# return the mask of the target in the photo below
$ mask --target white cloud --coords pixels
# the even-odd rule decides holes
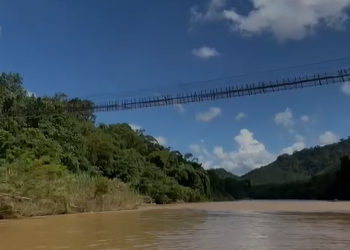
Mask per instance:
[[[225,7],[227,1],[223,0],[211,0],[208,9],[203,12],[198,11],[197,6],[191,9],[191,20],[192,25],[199,22],[223,20],[221,21],[228,21],[233,31],[239,32],[244,35],[257,35],[265,32],[269,32],[280,41],[291,40],[300,40],[313,34],[317,28],[321,26],[339,30],[348,18],[347,11],[350,5],[350,0],[249,0],[253,7],[247,15],[243,15],[239,13],[233,8]]]
[[[180,113],[184,113],[186,110],[183,106],[182,104],[174,104],[174,108],[175,106],[176,110],[177,108]]]
[[[344,83],[343,83],[341,87],[341,91],[345,94],[350,96],[350,82],[346,82]]]
[[[301,140],[302,141],[299,141],[295,142],[292,146],[285,148],[280,152],[283,154],[291,154],[289,155],[293,154],[294,151],[299,151],[305,148],[306,146],[305,142]],[[299,139],[301,139],[300,137]]]
[[[203,144],[199,145],[200,144],[193,144],[189,146],[190,151],[195,154],[199,161],[205,169],[208,169],[212,167],[213,161],[211,154],[208,151]]]
[[[154,139],[157,140],[152,143],[159,143],[157,144],[161,145],[165,146],[167,144],[167,140],[162,136],[155,136]],[[129,126],[135,131],[140,130],[143,128],[139,125],[135,124],[129,124]]]
[[[204,122],[208,122],[219,116],[221,116],[222,112],[220,108],[212,107],[206,112],[197,114],[196,116],[196,120],[199,121]]]
[[[32,96],[36,97],[36,94],[33,92],[26,90],[27,94],[27,96],[32,97]]]
[[[309,116],[305,115],[304,115],[300,117],[300,120],[303,122],[308,122],[309,120]]]
[[[142,129],[143,128],[139,125],[133,124],[129,124],[129,125],[134,131]]]
[[[286,108],[286,110],[282,112],[276,114],[274,118],[275,123],[279,125],[282,125],[286,127],[294,125],[293,116],[293,115],[292,111],[288,108]]]
[[[220,56],[220,53],[214,48],[212,48],[206,47],[205,46],[197,49],[193,49],[191,53],[197,57],[205,59],[206,58],[216,57]]]
[[[167,141],[164,137],[160,136],[156,136],[158,137],[153,137],[157,140],[158,144],[165,146],[167,143]]]
[[[203,146],[205,145],[194,144],[191,144],[189,147],[190,151],[197,154],[202,157],[209,157],[211,156],[207,149]]]
[[[204,13],[198,11],[198,7],[197,6],[193,6],[190,11],[191,17],[190,22],[193,24],[202,21],[211,21],[220,18],[220,16],[219,12],[224,8],[226,1],[227,0],[211,0],[209,3],[207,11]]]
[[[338,136],[334,134],[334,133],[330,131],[326,131],[326,132],[320,135],[319,138],[319,142],[321,146],[326,145],[334,143],[339,141],[339,140]]]
[[[204,169],[210,169],[213,163],[213,161],[209,160],[202,162],[202,165]]]
[[[234,139],[240,146],[239,149],[241,153],[257,153],[262,151],[265,150],[265,146],[261,143],[255,139],[253,137],[253,133],[246,129],[242,129],[240,132]]]
[[[201,146],[197,144],[193,144],[189,146],[190,150],[193,152],[199,154],[197,153],[201,153]]]
[[[238,121],[239,121],[246,117],[246,114],[242,112],[240,112],[240,113],[236,115],[235,120]]]
[[[218,146],[215,146],[213,150],[213,152],[214,156],[218,158],[219,159],[223,160],[228,157],[227,156],[224,152],[222,147]]]
[[[268,152],[263,144],[258,141],[253,137],[253,133],[246,129],[242,129],[238,135],[234,137],[234,140],[238,146],[238,150],[234,150],[230,152],[225,152],[221,146],[215,146],[211,155],[204,147],[204,145],[200,145],[194,144],[189,147],[195,153],[200,155],[199,160],[206,161],[206,167],[213,168],[223,168],[234,173],[239,174],[243,174],[255,168],[263,166],[275,160],[276,156]]]
[[[226,152],[220,147],[215,147],[213,152],[217,159],[220,160],[220,166],[230,171],[234,172],[238,174],[242,174],[248,171],[267,164],[275,160],[276,156],[268,152],[265,147],[263,143],[260,142],[253,137],[253,133],[246,129],[242,129],[238,135],[234,139],[238,146],[238,151]]]

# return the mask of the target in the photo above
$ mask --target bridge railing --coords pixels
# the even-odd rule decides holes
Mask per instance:
[[[220,99],[234,98],[268,93],[282,91],[333,84],[335,84],[350,81],[350,71],[346,69],[343,69],[331,74],[323,73],[325,74],[314,74],[313,76],[297,77],[293,79],[284,79],[266,82],[261,82],[236,86],[232,86],[224,88],[214,88],[207,90],[188,92],[177,94],[171,94],[156,96],[134,99],[119,100],[101,103],[93,107],[94,112],[101,112],[116,111],[129,110],[162,106],[166,106],[199,102],[219,100]]]

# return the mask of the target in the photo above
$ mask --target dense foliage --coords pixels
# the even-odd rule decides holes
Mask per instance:
[[[247,188],[248,184],[221,170],[207,172],[195,159],[191,154],[183,154],[161,145],[151,136],[147,135],[143,129],[135,131],[127,124],[96,124],[96,118],[92,111],[85,108],[93,106],[92,101],[76,98],[70,99],[63,93],[47,96],[36,97],[29,94],[22,86],[22,79],[18,74],[1,73],[0,80],[0,194],[4,193],[3,197],[11,195],[22,196],[39,196],[41,184],[36,186],[36,195],[26,191],[30,189],[23,183],[13,182],[17,178],[7,179],[8,173],[15,171],[25,179],[33,179],[37,176],[41,176],[35,183],[47,183],[53,178],[72,180],[77,185],[79,177],[89,178],[95,188],[92,193],[96,192],[104,195],[109,192],[110,181],[119,180],[125,183],[135,192],[149,197],[157,203],[166,203],[178,201],[191,202],[209,200],[213,196],[223,199],[232,199],[242,197]],[[68,107],[74,107],[74,112],[67,112]]]
[[[342,140],[338,143],[333,144],[322,147],[318,146],[313,148],[304,149],[300,151],[296,152],[292,155],[285,154],[278,157],[277,160],[266,166],[254,170],[242,176],[242,178],[250,179],[252,185],[269,184],[279,184],[289,182],[307,180],[314,176],[332,171],[336,171],[340,164],[339,159],[345,155],[350,155],[350,136],[347,140]]]
[[[22,86],[22,79],[18,74],[2,73],[0,77],[0,217],[6,213],[15,213],[26,216],[57,213],[110,210],[135,207],[141,202],[138,193],[144,197],[144,201],[160,203],[234,200],[249,197],[257,199],[349,199],[350,167],[350,138],[332,145],[302,150],[291,155],[282,155],[273,163],[252,171],[241,177],[232,174],[222,169],[205,170],[190,153],[184,154],[161,145],[143,130],[134,131],[128,124],[96,124],[94,112],[86,108],[94,105],[91,101],[77,98],[70,99],[63,93],[47,96],[36,97],[29,94]]]
[[[251,171],[242,177],[251,181],[252,185],[248,193],[251,198],[258,199],[322,199],[331,200],[335,199],[342,200],[350,200],[350,163],[349,159],[350,151],[350,138],[342,140],[338,143],[321,147],[317,147],[303,150],[292,155],[282,155],[278,157],[276,161],[264,167]]]
[[[231,173],[226,171],[225,169],[220,168],[218,169],[211,169],[207,171],[211,182],[211,197],[213,201],[220,201],[246,198],[248,196],[248,192],[250,188],[250,181],[248,180],[241,179],[237,176]]]
[[[348,156],[343,156],[341,160],[340,168],[338,170],[329,172],[311,177],[309,180],[303,181],[288,182],[280,184],[268,184],[252,186],[249,192],[249,196],[255,199],[306,199],[329,200],[350,200],[350,160]]]

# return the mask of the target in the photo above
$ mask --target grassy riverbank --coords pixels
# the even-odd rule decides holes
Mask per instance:
[[[327,194],[338,199],[348,199],[350,160],[343,157],[342,168],[329,179],[327,174],[320,178],[316,177],[309,182],[299,182],[292,185],[284,185],[282,189],[278,187],[251,187],[251,183],[259,184],[259,178],[271,179],[272,173],[281,173],[275,169],[288,169],[292,166],[299,166],[291,172],[295,173],[301,170],[314,172],[312,166],[323,166],[321,162],[336,162],[337,157],[348,152],[350,141],[343,141],[336,147],[317,148],[318,155],[332,155],[332,157],[309,161],[315,149],[298,153],[292,156],[281,156],[271,165],[241,177],[236,176],[223,169],[206,170],[192,153],[182,153],[160,143],[156,138],[149,135],[144,130],[126,123],[108,124],[97,123],[93,110],[94,104],[90,99],[70,98],[62,93],[37,97],[28,93],[22,86],[22,79],[18,74],[8,73],[0,73],[0,218],[8,218],[97,211],[108,211],[137,208],[142,202],[141,195],[147,197],[149,202],[161,204],[213,201],[236,200],[246,197],[259,198],[301,198],[318,198],[328,185]],[[294,160],[299,154],[303,161]],[[280,179],[279,174],[273,179]]]
[[[64,214],[69,213],[112,211],[137,208],[142,202],[141,197],[130,190],[127,185],[116,179],[110,179],[100,176],[92,176],[85,173],[73,174],[66,170],[64,166],[50,163],[43,158],[39,160],[31,161],[27,159],[21,159],[12,164],[3,165],[0,169],[0,218],[5,219],[23,217]]]
[[[159,204],[165,204],[177,202],[198,202],[212,200],[231,200],[244,197],[250,184],[223,170],[206,171],[191,153],[182,153],[164,145],[141,129],[126,123],[104,124],[97,122],[93,109],[95,105],[90,99],[70,98],[65,93],[56,93],[51,96],[34,96],[22,87],[22,79],[18,73],[0,73],[0,212],[2,217],[31,216],[77,212],[116,210],[135,207],[142,202],[137,194],[149,197],[149,200]]]

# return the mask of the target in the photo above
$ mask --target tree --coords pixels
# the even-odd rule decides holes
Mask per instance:
[[[111,124],[96,124],[96,117],[93,111],[94,105],[93,101],[77,98],[69,98],[65,93],[57,93],[52,96],[31,97],[22,86],[22,78],[17,74],[3,72],[0,76],[0,113],[4,119],[0,119],[0,169],[7,164],[12,164],[19,158],[24,160],[30,167],[33,161],[39,161],[69,173],[73,176],[83,174],[96,179],[97,194],[108,192],[105,179],[113,180],[117,178],[125,183],[136,192],[149,196],[159,203],[166,203],[180,201],[204,201],[210,199],[214,193],[224,199],[239,198],[245,189],[238,181],[219,176],[212,178],[210,172],[206,171],[194,156],[188,153],[182,154],[178,151],[159,145],[154,137],[147,135],[145,130],[134,131],[127,123]],[[212,181],[220,183],[212,185]],[[46,170],[51,171],[50,167],[45,168]],[[77,177],[69,177],[73,180]],[[223,190],[221,184],[225,185]]]

